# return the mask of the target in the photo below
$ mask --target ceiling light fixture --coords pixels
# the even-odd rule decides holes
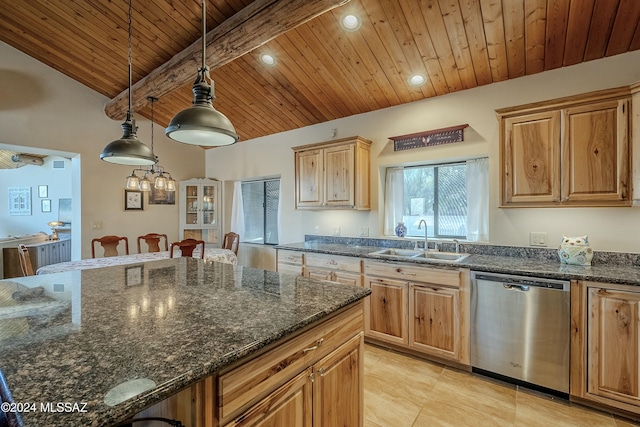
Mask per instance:
[[[214,83],[211,79],[208,68],[205,63],[206,53],[206,0],[202,0],[202,63],[192,89],[194,97],[192,106],[176,114],[170,122],[165,131],[167,136],[176,141],[194,145],[207,146],[221,146],[233,144],[239,139],[232,124],[226,116],[219,112],[213,107],[212,102],[215,98],[214,91]]]
[[[175,191],[176,189],[176,183],[171,174],[165,171],[163,167],[158,164],[156,164],[147,169],[138,168],[132,171],[131,175],[127,176],[126,188],[132,190],[151,191],[151,182],[147,175],[150,175],[154,178],[153,185],[156,190]],[[154,146],[154,104],[158,99],[150,96],[146,98],[151,102],[151,147],[152,153]],[[139,178],[136,174],[136,171],[143,172],[143,177]]]
[[[347,31],[356,31],[360,29],[362,24],[362,20],[359,16],[352,14],[344,14],[340,19],[340,24],[343,29]]]
[[[277,62],[276,58],[273,56],[269,54],[264,54],[260,55],[260,60],[265,64],[270,66],[274,66]]]
[[[136,134],[137,128],[133,115],[132,102],[132,53],[131,44],[132,0],[129,0],[128,25],[128,108],[125,121],[121,125],[123,134],[121,138],[110,143],[105,147],[100,155],[101,159],[110,163],[129,165],[151,165],[156,164],[157,160],[151,149],[138,139]]]
[[[423,75],[417,74],[413,74],[415,75],[410,76],[408,80],[408,83],[413,86],[420,86],[426,83],[426,79]]]

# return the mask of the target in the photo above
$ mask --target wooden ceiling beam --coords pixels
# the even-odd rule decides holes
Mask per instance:
[[[207,33],[206,38],[207,51],[206,64],[212,69],[220,67],[234,60],[280,35],[332,9],[347,3],[350,0],[319,0],[315,1],[301,0],[256,0],[212,30]],[[195,78],[197,70],[200,68],[202,55],[201,38],[133,85],[132,90],[140,95],[133,99],[133,109],[136,110],[146,104],[146,96],[160,98]],[[128,106],[128,88],[106,104],[105,111],[107,116],[115,120],[124,119]]]

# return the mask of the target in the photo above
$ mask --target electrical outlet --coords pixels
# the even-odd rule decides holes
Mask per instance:
[[[547,240],[548,242],[547,233],[545,232],[530,232],[530,245],[533,246],[547,246]]]
[[[316,225],[314,227],[314,234],[317,235],[319,234],[319,227],[320,226]]]
[[[333,229],[333,236],[340,236],[341,232],[341,227],[339,226],[335,226]]]
[[[360,237],[368,237],[369,235],[369,227],[365,226],[362,226],[360,232]]]
[[[94,230],[100,230],[103,228],[103,224],[102,221],[91,222],[91,229]]]

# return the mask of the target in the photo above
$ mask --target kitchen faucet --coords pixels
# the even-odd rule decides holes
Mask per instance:
[[[428,236],[427,238],[428,228],[426,222],[424,219],[421,219],[419,223],[418,228],[419,230],[423,229],[421,227],[424,222],[425,229],[424,232],[425,232],[424,245],[424,251],[426,255],[428,252]]]

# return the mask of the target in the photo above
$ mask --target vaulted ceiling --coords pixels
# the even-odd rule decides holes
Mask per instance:
[[[259,26],[241,28],[241,33],[226,37],[217,50],[233,60],[211,70],[216,96],[214,106],[231,120],[242,141],[374,110],[467,89],[640,49],[640,0],[352,0],[300,25],[233,59],[235,45],[267,28],[286,29],[287,18],[266,16]],[[0,39],[10,45],[112,99],[126,91],[128,83],[128,0],[8,0],[0,5]],[[132,29],[133,83],[137,82],[197,41],[202,34],[200,0],[133,0]],[[195,66],[176,89],[162,95],[154,107],[155,121],[165,128],[175,113],[191,104],[191,85],[196,73]],[[207,29],[214,30],[256,3],[249,0],[207,0]],[[133,91],[133,98],[144,106],[135,110],[135,114],[150,117],[150,107],[144,102],[154,91],[144,86]],[[357,31],[344,31],[339,19],[348,12],[361,17],[363,26]],[[427,77],[427,84],[417,87],[408,84],[409,76],[418,73]],[[277,59],[275,66],[266,66],[258,57],[267,52]],[[297,7],[289,15],[296,17]]]

